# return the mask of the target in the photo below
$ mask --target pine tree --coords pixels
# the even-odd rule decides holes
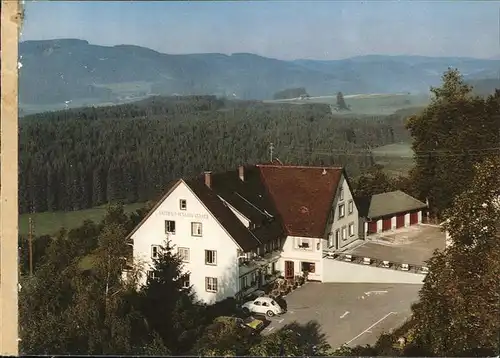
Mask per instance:
[[[185,287],[185,282],[189,276],[189,272],[184,272],[181,258],[173,252],[172,247],[168,241],[165,246],[160,247],[158,258],[154,262],[152,273],[147,280],[147,284],[141,289],[141,311],[148,321],[152,330],[158,332],[166,347],[174,354],[185,354],[189,351],[201,332],[204,322],[203,317],[204,307],[196,302],[196,298],[190,287]]]

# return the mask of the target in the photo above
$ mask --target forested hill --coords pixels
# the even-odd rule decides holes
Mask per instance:
[[[364,56],[340,60],[324,61],[303,60],[287,61],[269,58],[247,53],[240,53],[229,55],[215,53],[175,55],[164,54],[147,48],[127,45],[111,46],[98,46],[77,38],[20,42],[19,51],[22,64],[19,75],[20,107],[26,113],[77,106],[120,103],[152,95],[173,95],[208,94],[243,99],[271,99],[274,93],[290,88],[305,87],[311,96],[333,95],[340,91],[345,94],[362,93],[373,93],[428,92],[430,86],[438,85],[441,80],[441,74],[450,66],[461,70],[467,79],[497,77],[500,61],[468,58],[437,58],[417,56]]]
[[[314,104],[300,105],[269,104],[247,101],[224,101],[212,96],[169,97],[157,97],[131,104],[94,108],[87,108],[45,113],[24,117],[20,121],[20,154],[19,189],[20,212],[56,210],[76,210],[119,200],[126,203],[158,199],[168,181],[175,178],[200,174],[204,170],[216,171],[235,168],[242,163],[257,163],[269,160],[268,144],[274,143],[276,156],[285,163],[328,165],[345,165],[353,176],[374,163],[368,148],[408,140],[408,134],[404,126],[403,115],[396,114],[388,117],[349,117],[333,116],[327,105]]]

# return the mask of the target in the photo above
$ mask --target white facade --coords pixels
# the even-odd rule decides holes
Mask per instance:
[[[292,276],[291,272],[286,272],[289,270],[293,270],[293,276],[302,275],[303,271],[303,264],[310,268],[308,278],[311,280],[315,280],[322,281],[322,262],[323,250],[325,246],[325,240],[318,238],[288,236],[285,241],[279,262],[279,270],[281,271],[281,275],[287,278],[287,276]],[[293,264],[290,263],[286,264],[286,262],[292,262]],[[310,267],[312,263],[314,267]]]
[[[212,303],[221,299],[234,296],[239,290],[239,275],[237,254],[239,247],[227,232],[185,183],[181,179],[180,182],[132,236],[134,247],[133,251],[135,263],[145,264],[145,270],[150,270],[154,245],[164,245],[167,238],[174,247],[174,252],[178,252],[179,248],[188,254],[183,268],[191,274],[189,282],[198,298],[208,303]],[[166,233],[167,222],[175,222],[175,233]],[[201,224],[201,234],[192,231],[192,225],[198,225]],[[145,273],[141,279],[141,284],[145,283],[147,277]],[[185,210],[181,209],[181,200],[185,200]],[[210,262],[206,261],[207,255]]]
[[[351,243],[359,238],[359,217],[358,210],[355,203],[353,195],[343,174],[340,179],[335,197],[333,201],[331,215],[328,221],[327,248],[334,249],[340,249]]]
[[[343,174],[339,181],[338,187],[333,202],[324,237],[319,237],[315,238],[309,237],[288,236],[283,246],[283,251],[280,258],[279,268],[283,276],[290,276],[289,270],[293,267],[294,275],[302,275],[303,270],[313,265],[312,272],[310,271],[308,276],[309,280],[323,281],[324,277],[324,264],[323,252],[326,250],[337,250],[353,242],[359,238],[359,219],[358,210],[348,184]]]

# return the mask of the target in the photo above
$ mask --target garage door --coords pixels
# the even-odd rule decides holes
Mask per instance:
[[[377,221],[370,221],[372,222],[368,222],[368,233],[371,234],[376,233],[377,231]]]
[[[410,225],[414,225],[418,223],[418,212],[414,212],[410,213]]]
[[[404,227],[405,215],[403,214],[401,214],[396,217],[396,228],[400,228]]]
[[[382,230],[385,231],[391,230],[391,218],[387,218],[389,219],[384,219],[383,221]]]

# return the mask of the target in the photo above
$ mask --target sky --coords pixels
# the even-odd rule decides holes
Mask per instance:
[[[25,20],[20,41],[61,38],[77,38],[87,40],[92,44],[109,46],[121,44],[139,45],[170,54],[201,53],[230,53],[246,52],[279,59],[316,59],[320,60],[337,59],[369,54],[437,56],[441,57],[456,56],[483,58],[491,58],[500,56],[499,31],[500,1],[372,1],[269,1],[248,1],[187,2],[159,1],[116,2],[104,1],[27,1],[25,7]]]

